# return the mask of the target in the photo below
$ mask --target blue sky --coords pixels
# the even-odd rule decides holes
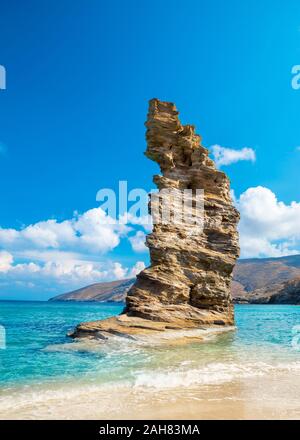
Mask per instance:
[[[299,207],[300,127],[299,120],[300,92],[291,87],[291,67],[300,63],[300,2],[292,0],[233,1],[167,0],[137,1],[63,0],[59,2],[30,0],[23,4],[16,0],[1,3],[0,28],[0,65],[6,66],[7,89],[0,92],[0,298],[26,298],[45,299],[56,294],[96,281],[131,275],[149,261],[147,253],[137,244],[138,251],[131,248],[135,231],[106,230],[104,236],[111,236],[112,242],[91,250],[87,244],[98,231],[91,219],[95,213],[92,209],[98,207],[95,197],[100,187],[117,188],[119,180],[127,180],[129,188],[152,188],[152,176],[157,170],[156,165],[145,158],[144,124],[148,100],[153,97],[175,102],[181,113],[182,123],[195,123],[206,147],[216,145],[236,150],[250,148],[255,152],[256,160],[241,160],[221,167],[230,177],[241,214],[242,256],[277,256],[300,251]],[[63,228],[76,234],[79,228],[84,228],[85,244],[67,241]],[[48,236],[46,241],[35,235],[37,229]]]

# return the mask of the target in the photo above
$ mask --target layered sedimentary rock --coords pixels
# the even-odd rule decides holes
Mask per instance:
[[[202,146],[200,136],[196,134],[194,126],[181,124],[174,104],[153,99],[149,104],[149,111],[146,124],[147,130],[146,136],[147,144],[146,156],[159,164],[162,173],[153,177],[160,192],[153,198],[150,206],[154,224],[152,233],[148,235],[146,243],[150,251],[151,265],[140,273],[127,295],[125,312],[118,317],[107,320],[79,325],[73,335],[80,336],[86,334],[103,335],[109,333],[134,335],[138,333],[159,330],[197,328],[204,325],[231,325],[234,321],[233,307],[230,292],[232,272],[239,253],[237,226],[239,215],[231,200],[229,179],[224,172],[217,170],[214,163],[208,156],[208,150]],[[182,212],[182,200],[187,200],[190,210],[186,220]],[[172,207],[170,217],[165,221],[163,215],[167,202],[167,208]],[[171,197],[167,199],[159,196],[170,190]]]

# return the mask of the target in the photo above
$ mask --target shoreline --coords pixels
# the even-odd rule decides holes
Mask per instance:
[[[249,378],[245,378],[222,384],[196,387],[183,387],[160,389],[125,384],[105,385],[71,384],[60,386],[54,384],[46,386],[33,387],[29,390],[20,390],[3,394],[0,399],[0,420],[23,419],[57,419],[68,420],[87,419],[92,420],[99,419],[110,420],[118,419],[125,420],[132,419],[132,413],[136,420],[141,419],[243,419],[299,419],[300,413],[299,393],[295,393],[295,389],[299,389],[300,381],[300,375],[292,377],[286,372],[272,377],[260,376]],[[257,390],[261,397],[257,400]]]

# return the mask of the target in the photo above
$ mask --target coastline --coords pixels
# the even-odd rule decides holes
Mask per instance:
[[[55,385],[47,387],[34,387],[30,390],[17,390],[7,396],[5,392],[0,399],[0,419],[4,420],[15,419],[106,419],[131,419],[134,413],[136,419],[291,419],[299,419],[300,413],[299,393],[294,391],[300,386],[300,375],[292,377],[288,372],[282,372],[271,377],[261,376],[240,378],[232,382],[198,387],[176,387],[161,389],[118,384],[105,386],[82,384]],[[259,389],[259,400],[257,393]]]

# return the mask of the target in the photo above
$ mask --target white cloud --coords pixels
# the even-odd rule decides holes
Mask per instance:
[[[36,263],[32,262],[26,263],[13,264],[13,259],[11,254],[2,251],[0,254],[0,274],[1,272],[0,282],[12,285],[21,286],[51,290],[54,285],[59,289],[69,290],[93,283],[115,279],[129,278],[134,276],[145,267],[142,262],[138,262],[130,269],[123,267],[121,263],[113,261],[108,261],[104,263],[90,262],[84,262],[71,260],[61,261],[51,261],[44,263]]]
[[[93,282],[104,277],[108,273],[104,271],[102,272],[92,263],[83,263],[70,260],[69,261],[61,262],[50,261],[43,264],[38,264],[33,262],[14,264],[12,258],[6,266],[5,271],[6,275],[5,279],[15,283],[34,281],[41,283],[46,283],[50,284],[55,281],[56,283],[65,284],[69,283],[72,285],[77,282]]]
[[[143,262],[139,261],[132,266],[124,267],[122,262],[103,256],[117,248],[123,238],[128,238],[128,234],[136,227],[151,228],[146,218],[135,218],[129,215],[128,224],[118,223],[111,218],[100,208],[93,208],[81,214],[75,213],[72,218],[62,221],[51,219],[37,222],[19,229],[7,228],[0,228],[0,285],[5,288],[15,286],[21,288],[48,291],[64,291],[73,289],[96,282],[132,277],[145,267]],[[145,235],[143,231],[138,231],[136,236],[132,237],[134,242],[133,249],[141,250],[140,242]]]
[[[229,165],[241,161],[248,161],[255,162],[256,158],[255,151],[251,148],[245,147],[239,150],[228,148],[223,147],[218,145],[213,145],[211,148],[214,159],[218,168],[224,165]]]
[[[22,230],[0,228],[0,246],[4,247],[8,250],[41,249],[39,250],[55,249],[79,252],[96,253],[94,254],[104,253],[112,250],[119,245],[121,237],[126,235],[131,230],[128,226],[116,223],[114,220],[107,216],[101,208],[95,208],[89,210],[82,214],[75,213],[71,219],[60,222],[54,219],[38,222],[23,228]]]
[[[278,201],[275,194],[269,189],[261,186],[247,189],[235,202],[241,214],[241,220],[239,225],[240,237],[241,253],[243,257],[264,257],[269,256],[276,257],[300,253],[300,203],[294,201],[289,204]]]
[[[115,262],[113,265],[113,274],[116,279],[121,279],[125,278],[128,272],[128,270],[127,268],[123,268],[122,264],[118,262]]]
[[[9,270],[13,262],[13,256],[9,253],[5,251],[0,251],[0,274],[1,272],[5,273]]]
[[[145,244],[146,236],[146,234],[142,231],[137,231],[135,235],[131,237],[129,237],[129,240],[131,244],[133,250],[137,252],[144,252],[148,250],[148,249]]]
[[[145,269],[145,265],[143,261],[138,261],[132,268],[129,274],[131,276],[129,277],[134,277],[140,273],[141,271]]]

